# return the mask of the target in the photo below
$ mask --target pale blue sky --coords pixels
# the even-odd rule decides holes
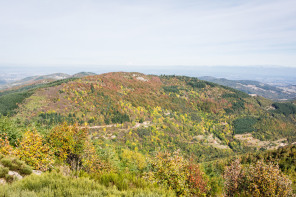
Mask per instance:
[[[0,66],[9,65],[28,65],[32,66],[47,65],[86,65],[90,66],[101,65],[157,66],[182,65],[274,65],[291,66],[296,67],[296,0],[290,0],[196,0],[112,0],[108,1],[92,0],[0,0]]]

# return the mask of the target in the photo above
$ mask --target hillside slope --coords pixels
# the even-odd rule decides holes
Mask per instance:
[[[14,118],[21,122],[34,123],[47,128],[65,122],[73,123],[77,122],[83,127],[89,127],[92,139],[103,146],[112,145],[127,147],[147,153],[160,149],[173,151],[179,149],[187,155],[192,155],[200,161],[209,160],[249,151],[260,148],[267,149],[273,148],[293,142],[295,134],[294,115],[286,116],[268,110],[272,102],[260,97],[253,98],[243,92],[194,78],[178,76],[162,76],[144,75],[140,73],[110,73],[76,79],[36,90],[19,104],[15,112]]]

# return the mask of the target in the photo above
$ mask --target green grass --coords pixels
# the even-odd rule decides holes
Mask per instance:
[[[13,183],[9,185],[0,186],[0,196],[14,197],[18,196],[27,197],[57,197],[79,197],[86,196],[90,197],[105,196],[116,196],[133,197],[131,196],[144,197],[170,196],[174,196],[174,192],[158,189],[131,189],[123,191],[119,191],[115,186],[108,188],[99,184],[93,180],[86,178],[76,178],[63,176],[55,172],[48,173],[48,172],[39,176],[33,175],[27,177],[19,181]]]

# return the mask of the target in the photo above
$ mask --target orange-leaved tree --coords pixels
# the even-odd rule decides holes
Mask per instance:
[[[192,160],[191,159],[187,167],[188,173],[187,182],[190,192],[193,196],[201,196],[206,195],[209,189],[208,186],[206,177],[204,173],[198,164],[194,164]]]
[[[13,148],[10,144],[8,138],[6,134],[2,134],[0,137],[0,154],[7,155],[13,155],[15,154],[15,150]]]

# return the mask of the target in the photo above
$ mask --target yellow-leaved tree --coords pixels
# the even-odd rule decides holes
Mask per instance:
[[[49,135],[49,141],[51,145],[53,148],[55,155],[63,162],[65,162],[69,164],[71,168],[76,170],[78,171],[82,164],[82,160],[85,147],[88,133],[86,129],[84,128],[79,128],[78,125],[69,125],[66,123],[63,124],[58,126],[54,128],[53,129]]]
[[[17,155],[21,160],[25,161],[36,169],[39,169],[45,171],[51,166],[54,162],[53,154],[48,145],[48,144],[44,143],[43,140],[42,136],[36,131],[26,131],[17,149]]]

